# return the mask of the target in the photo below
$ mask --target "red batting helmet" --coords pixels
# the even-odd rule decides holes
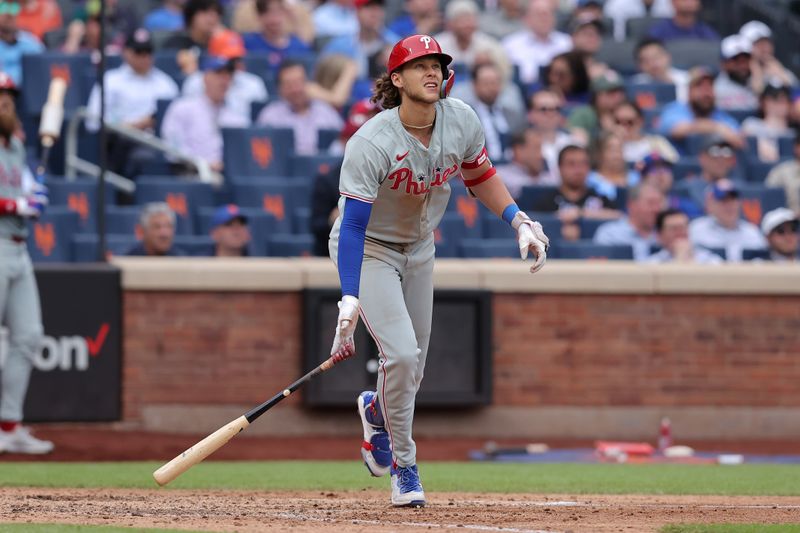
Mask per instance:
[[[443,53],[438,42],[431,36],[418,34],[403,39],[395,44],[391,52],[387,65],[387,70],[390,75],[392,73],[403,65],[415,59],[429,55],[435,55],[441,60],[443,71],[452,61],[452,56]]]

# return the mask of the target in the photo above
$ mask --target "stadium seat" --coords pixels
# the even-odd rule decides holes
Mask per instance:
[[[251,241],[248,252],[252,256],[265,256],[267,251],[267,242],[270,236],[279,231],[279,226],[274,216],[260,209],[252,208],[240,208],[240,212],[248,218],[248,225],[251,235]],[[199,210],[197,221],[198,235],[209,235],[211,230],[211,221],[217,208],[206,207]]]
[[[180,249],[188,255],[193,256],[209,257],[214,255],[215,246],[213,241],[209,235],[176,235],[174,239],[174,246]]]
[[[483,237],[490,239],[514,239],[516,234],[513,228],[506,222],[492,213],[487,211],[482,218]]]
[[[672,56],[672,62],[675,67],[684,69],[688,69],[694,66],[701,65],[718,65],[720,56],[720,42],[715,40],[695,39],[691,39],[674,39],[668,41],[664,44]]]
[[[257,118],[261,111],[270,101],[252,101],[251,104],[251,120],[253,124],[256,124]]]
[[[88,234],[80,233],[73,236],[72,245],[73,262],[98,262],[98,253],[99,239],[96,234]],[[106,234],[106,246],[107,254],[113,256],[123,256],[132,248],[136,245],[137,241],[136,237],[132,235],[126,235]]]
[[[159,136],[161,133],[161,127],[163,120],[168,108],[173,101],[172,99],[158,99],[156,103],[155,124],[155,131]]]
[[[84,96],[88,94],[87,89],[84,88],[85,82],[83,73],[92,67],[89,53],[68,54],[59,52],[48,52],[40,54],[28,54],[22,56],[22,85],[25,89],[21,94],[22,102],[21,113],[32,116],[39,116],[48,94],[51,78],[56,77],[66,77],[68,85],[64,101],[65,116],[69,117],[76,108],[86,104]]]
[[[68,262],[72,260],[72,237],[79,229],[79,215],[67,207],[51,207],[45,211],[42,216],[28,225],[29,233],[27,242],[29,255],[34,262]]]
[[[448,211],[443,216],[439,224],[439,228],[443,238],[447,241],[454,241],[456,244],[467,238],[479,239],[484,236],[482,223],[477,223],[470,225],[467,224],[464,218],[460,213],[453,211]]]
[[[633,17],[629,18],[625,21],[626,31],[626,39],[634,42],[638,42],[648,35],[649,28],[656,23],[663,20],[669,20],[661,17],[643,16],[645,17]]]
[[[311,225],[311,207],[299,207],[294,209],[292,216],[292,223],[293,233],[298,234],[309,232]]]
[[[312,180],[318,175],[322,173],[326,173],[341,165],[342,160],[342,156],[320,154],[311,156],[295,155],[291,157],[291,175],[295,177],[311,179]]]
[[[223,128],[223,160],[227,175],[235,176],[285,176],[290,174],[289,158],[294,152],[294,133],[292,129],[281,128],[250,127],[252,128]]]
[[[482,239],[465,239],[461,241],[460,246],[461,256],[467,258],[515,258],[519,259],[520,255],[519,249],[516,240],[512,238],[497,238],[491,239],[486,238]]]
[[[292,217],[295,209],[299,207],[310,207],[310,189],[306,185],[305,190],[301,190],[288,180],[272,179],[254,183],[235,183],[233,187],[234,202],[241,207],[250,208],[256,208],[272,215],[276,221],[275,233],[292,233]],[[302,203],[302,197],[306,197],[307,201]]]
[[[269,239],[268,246],[268,255],[274,257],[298,257],[300,256],[309,257],[313,255],[313,247],[314,239],[312,234],[301,233],[303,234],[275,234]]]
[[[262,78],[270,98],[275,98],[278,96],[277,91],[277,84],[275,75],[278,65],[272,64],[275,62],[270,60],[269,55],[250,52],[243,58],[246,70]]]
[[[195,214],[200,207],[215,206],[213,189],[210,184],[183,180],[179,178],[168,176],[158,177],[152,176],[138,178],[135,194],[135,204],[142,205],[151,202],[166,202],[176,214],[178,220],[176,230],[177,234],[194,234],[194,220]]]
[[[600,48],[595,56],[598,62],[606,63],[612,68],[624,76],[630,75],[636,72],[637,68],[634,57],[635,43],[632,41],[617,41],[607,38],[603,40]]]
[[[674,181],[678,182],[692,175],[700,175],[701,169],[698,158],[696,157],[682,157],[673,165],[673,171]]]
[[[318,148],[321,154],[327,152],[333,142],[338,139],[341,133],[339,129],[319,129],[318,132]]]
[[[676,89],[674,84],[662,83],[642,83],[638,84],[626,84],[626,91],[628,98],[635,102],[641,109],[654,109],[671,102],[676,99]]]
[[[590,219],[584,218],[579,219],[580,233],[580,238],[582,239],[589,240],[593,239],[594,235],[601,224],[608,222],[607,220]]]
[[[753,223],[759,225],[764,214],[773,209],[786,206],[786,197],[784,188],[772,188],[759,184],[739,184],[741,203],[741,207],[744,218]]]
[[[789,158],[793,157],[794,136],[790,136],[781,136],[776,139],[779,156],[781,158]],[[748,155],[754,158],[758,158],[758,138],[754,136],[746,136]]]
[[[765,249],[744,249],[742,252],[742,258],[744,261],[761,260],[769,260],[770,256],[769,251]]]
[[[766,162],[758,160],[756,157],[748,156],[745,164],[746,168],[746,178],[749,182],[761,184],[765,181],[769,173],[774,167],[783,161],[773,162]]]
[[[46,183],[49,190],[50,206],[64,206],[79,214],[79,231],[86,232],[96,231],[97,184],[96,180],[88,179],[69,181],[60,178],[47,178]],[[105,198],[106,204],[114,204],[114,196],[112,188],[107,185]]]
[[[108,206],[106,209],[106,233],[124,236],[133,236],[135,237],[141,211],[141,206]]]
[[[181,68],[177,60],[177,53],[173,50],[165,50],[163,51],[156,51],[154,55],[154,66],[168,75],[177,83],[179,87],[181,86],[186,77]]]
[[[518,202],[520,209],[527,211],[532,211],[538,203],[540,198],[551,195],[558,188],[554,186],[537,186],[529,185],[522,188]]]
[[[434,240],[436,257],[451,258],[459,257],[459,250],[460,240],[452,236],[445,237],[441,227],[441,225],[434,230]]]
[[[631,245],[599,245],[589,241],[580,240],[578,241],[571,241],[558,240],[554,242],[552,257],[559,259],[590,259],[613,260],[633,260],[633,251]]]

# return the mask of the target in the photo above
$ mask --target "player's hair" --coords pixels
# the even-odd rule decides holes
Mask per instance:
[[[151,202],[144,206],[140,214],[139,223],[142,228],[146,228],[151,218],[158,214],[164,214],[168,215],[174,228],[176,221],[176,215],[166,202]]]
[[[384,109],[389,109],[397,107],[401,104],[401,97],[399,89],[393,84],[389,73],[384,73],[376,79],[374,91],[370,101],[379,105]]]
[[[659,234],[662,230],[665,222],[668,217],[676,215],[682,215],[686,216],[685,212],[681,210],[674,208],[668,208],[658,213],[656,220],[656,229]]]

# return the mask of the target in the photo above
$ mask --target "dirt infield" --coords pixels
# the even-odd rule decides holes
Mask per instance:
[[[0,489],[0,522],[65,523],[241,532],[280,531],[307,533],[324,531],[374,533],[450,530],[479,531],[501,531],[523,533],[585,532],[589,533],[657,531],[661,525],[678,523],[780,523],[797,521],[800,514],[800,497],[636,496],[517,495],[429,493],[429,506],[423,509],[394,509],[388,503],[388,491],[330,492],[262,492],[96,489],[25,489]]]

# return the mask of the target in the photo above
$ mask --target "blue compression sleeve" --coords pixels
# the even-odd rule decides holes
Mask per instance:
[[[509,224],[511,224],[514,217],[516,213],[520,211],[516,203],[510,203],[504,210],[502,214],[502,219]]]
[[[340,229],[337,261],[341,287],[343,295],[351,295],[355,297],[359,295],[360,276],[363,257],[366,228],[371,214],[372,204],[348,197],[345,201],[344,211]]]

